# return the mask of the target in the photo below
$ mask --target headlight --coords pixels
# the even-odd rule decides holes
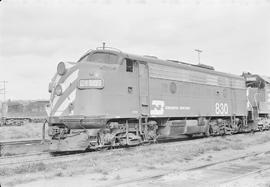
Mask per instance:
[[[61,85],[57,85],[55,88],[55,94],[58,96],[62,95],[62,89]]]
[[[80,89],[95,88],[103,88],[104,86],[104,81],[101,79],[81,79],[79,82],[79,87]]]
[[[66,73],[66,66],[64,62],[60,62],[57,67],[57,73],[62,76],[63,75]]]

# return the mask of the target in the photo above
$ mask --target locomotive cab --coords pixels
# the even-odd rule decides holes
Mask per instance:
[[[138,99],[136,99],[138,92],[138,79],[137,75],[138,71],[136,62],[121,55],[121,53],[116,54],[109,51],[96,51],[83,59],[80,63],[78,78],[78,89],[76,95],[74,115],[95,116],[102,116],[107,119],[114,118],[118,118],[137,117],[138,113]]]

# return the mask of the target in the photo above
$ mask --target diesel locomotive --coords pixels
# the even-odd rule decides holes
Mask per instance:
[[[88,52],[76,62],[60,62],[57,67],[57,72],[49,84],[50,104],[48,111],[49,136],[51,137],[51,151],[66,151],[92,149],[96,149],[109,146],[137,145],[142,143],[155,141],[160,138],[174,138],[185,135],[190,136],[201,134],[207,136],[229,134],[254,130],[263,130],[269,128],[270,100],[270,79],[246,73],[241,76],[215,71],[213,67],[201,64],[195,65],[173,60],[162,60],[152,56],[142,56],[125,53],[117,49],[103,47]]]

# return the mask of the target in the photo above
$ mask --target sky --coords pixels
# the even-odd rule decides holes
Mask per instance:
[[[153,55],[163,59],[172,59],[197,64],[198,57],[194,49],[201,49],[201,63],[213,66],[219,71],[241,75],[243,71],[270,76],[270,0],[136,0],[56,0],[52,1],[42,0],[1,0],[0,5],[0,81],[8,80],[6,99],[49,99],[48,85],[56,70],[57,64],[61,61],[77,61],[86,51],[101,46],[103,41],[108,46],[114,47],[126,52],[141,55]],[[3,100],[3,95],[0,95],[0,100]],[[4,86],[0,82],[0,89]]]

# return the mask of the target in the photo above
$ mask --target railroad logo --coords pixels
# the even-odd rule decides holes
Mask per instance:
[[[152,100],[153,111],[152,109],[150,112],[150,114],[153,115],[163,115],[164,113],[165,102],[162,100]]]

